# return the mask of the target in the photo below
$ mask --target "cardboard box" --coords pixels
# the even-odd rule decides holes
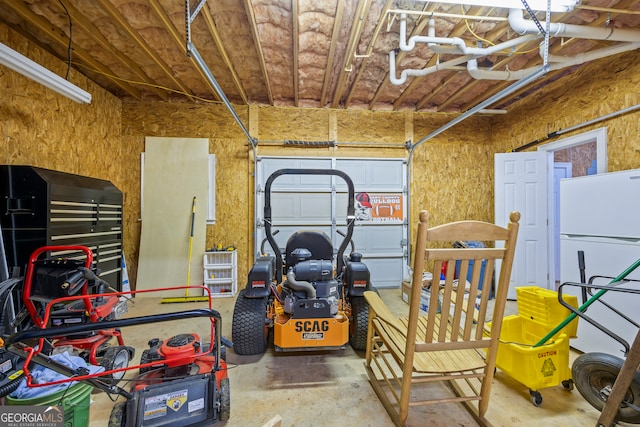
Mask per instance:
[[[402,292],[402,300],[407,303],[409,302],[409,297],[411,290],[411,283],[408,281],[403,281],[401,286]]]
[[[404,302],[409,303],[409,296],[411,292],[411,281],[403,280],[401,288],[402,290],[402,298]],[[432,279],[432,274],[426,271],[423,275],[423,287],[426,288],[430,287]]]

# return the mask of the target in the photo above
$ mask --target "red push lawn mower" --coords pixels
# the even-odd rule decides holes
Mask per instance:
[[[44,343],[45,347],[44,352],[49,353],[55,347],[70,347],[91,365],[101,365],[108,371],[128,366],[130,360],[134,355],[134,349],[125,345],[119,329],[102,326],[82,332],[70,334],[57,329],[63,325],[86,324],[101,324],[106,321],[116,319],[127,311],[127,303],[118,296],[103,293],[113,289],[93,271],[93,252],[85,246],[44,246],[33,252],[27,266],[22,292],[23,302],[34,328],[50,328],[54,331]],[[85,261],[70,258],[43,259],[40,255],[52,251],[84,252]],[[115,383],[122,377],[122,373],[115,375],[112,379]],[[116,346],[109,345],[113,337],[118,341]],[[50,312],[45,321],[45,312],[48,308]]]
[[[23,358],[25,367],[31,368],[36,364],[46,367],[65,376],[64,379],[43,384],[32,384],[29,369],[25,369],[28,387],[36,387],[74,381],[83,381],[102,391],[119,394],[127,399],[113,406],[108,427],[171,426],[201,426],[210,425],[215,421],[227,421],[230,416],[230,390],[225,359],[226,347],[233,345],[221,337],[221,315],[212,308],[209,299],[209,309],[198,309],[178,312],[110,320],[99,323],[83,323],[61,326],[58,330],[36,329],[24,331],[9,337],[6,344],[8,351]],[[49,339],[57,332],[72,335],[90,333],[102,327],[116,330],[123,327],[193,318],[209,317],[211,340],[209,344],[202,342],[197,333],[180,334],[163,341],[156,339],[149,340],[149,349],[143,351],[140,364],[92,374],[85,368],[73,369],[59,363],[38,350],[44,340]],[[110,377],[137,369],[137,376],[125,380],[133,384],[129,391],[109,381]],[[183,289],[187,287],[157,289],[152,291]],[[100,296],[118,296],[124,293],[113,293]],[[50,310],[45,310],[45,320]]]

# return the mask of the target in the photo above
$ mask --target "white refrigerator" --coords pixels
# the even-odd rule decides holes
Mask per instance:
[[[578,261],[578,251],[584,251],[586,280],[593,276],[608,276],[615,277],[640,258],[640,169],[560,180],[560,282],[580,282],[580,273]],[[582,352],[603,352],[623,358],[623,346],[583,319],[579,319],[577,337],[571,340],[571,346]],[[599,302],[595,302],[584,312],[590,317],[607,327],[631,344],[638,331],[637,327],[613,313]],[[640,294],[609,291],[597,300],[607,302],[640,324]],[[562,291],[578,296],[579,304],[583,303],[580,288],[565,286]],[[640,267],[626,278],[640,280]],[[640,289],[640,282],[631,282],[622,286]],[[608,284],[612,279],[597,279],[594,284]]]

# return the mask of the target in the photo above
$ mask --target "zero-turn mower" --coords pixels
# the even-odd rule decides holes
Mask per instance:
[[[365,350],[368,321],[368,305],[363,296],[364,292],[372,289],[369,270],[361,260],[362,255],[353,251],[354,246],[352,240],[355,219],[354,204],[354,185],[349,176],[342,171],[327,169],[281,169],[270,175],[265,186],[264,224],[266,239],[271,247],[274,255],[265,254],[263,249],[249,272],[246,287],[239,292],[234,309],[232,328],[232,337],[235,353],[242,355],[264,354],[268,345],[269,333],[273,329],[273,341],[276,351],[332,350],[345,348],[348,342],[356,350]],[[298,231],[289,236],[284,251],[277,246],[272,228],[271,188],[274,180],[283,175],[332,175],[342,178],[348,186],[347,230],[337,252],[328,235],[319,231]],[[352,248],[351,254],[345,257],[345,250],[350,243]]]

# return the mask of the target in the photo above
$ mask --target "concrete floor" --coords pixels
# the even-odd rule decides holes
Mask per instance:
[[[265,354],[257,356],[239,356],[229,349],[227,355],[231,393],[231,417],[228,422],[215,424],[230,427],[260,427],[279,416],[282,420],[281,426],[333,426],[345,424],[361,427],[384,427],[393,425],[370,385],[363,366],[364,354],[348,348],[338,352],[300,353],[276,353],[271,346]],[[541,390],[544,401],[540,407],[532,406],[528,388],[498,370],[495,376],[491,401],[487,418],[496,426],[516,426],[543,425],[547,427],[560,426],[587,426],[596,424],[599,413],[586,402],[576,390],[569,392],[560,385]],[[208,334],[207,320],[190,319],[122,329],[126,344],[137,347],[136,363],[148,340],[155,337],[163,339],[182,332],[197,332],[206,342]],[[475,426],[475,421],[459,403],[413,408],[409,417],[408,426]],[[160,304],[158,299],[143,299],[129,306],[130,315],[177,311],[203,307],[205,303]],[[113,403],[105,393],[95,393],[90,411],[91,426],[106,426]],[[219,298],[213,300],[213,307],[222,314],[223,335],[231,339],[231,322],[235,298]],[[402,301],[399,289],[382,289],[380,294],[391,310],[399,314],[408,311],[408,305]],[[515,303],[509,302],[509,310],[514,311]],[[577,355],[572,352],[572,359]]]

